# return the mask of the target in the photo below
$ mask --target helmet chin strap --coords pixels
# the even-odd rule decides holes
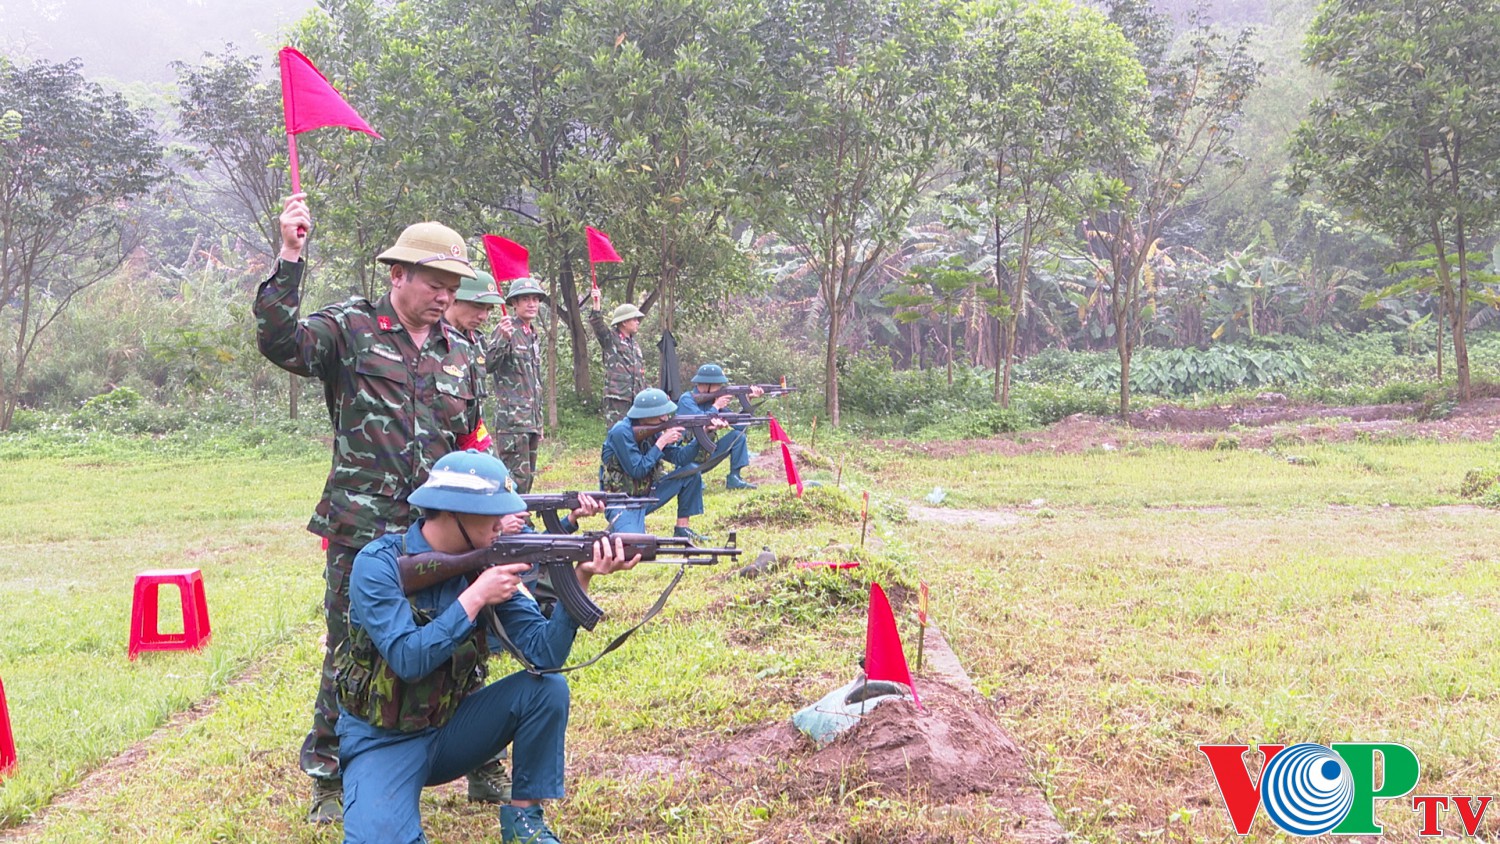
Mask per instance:
[[[477,550],[477,546],[473,542],[462,523],[458,513],[454,513],[454,519],[460,533],[468,545],[470,550]]]

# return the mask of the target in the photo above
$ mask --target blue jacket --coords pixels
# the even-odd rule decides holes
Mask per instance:
[[[699,446],[689,438],[663,450],[656,447],[656,436],[651,436],[640,442],[636,442],[632,428],[633,420],[626,418],[618,422],[609,429],[601,453],[601,464],[607,465],[611,457],[615,457],[626,474],[635,479],[646,478],[663,458],[676,466],[688,465],[698,460]]]

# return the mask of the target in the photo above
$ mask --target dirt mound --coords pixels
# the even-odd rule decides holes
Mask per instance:
[[[1032,792],[1022,754],[995,722],[987,699],[933,679],[925,679],[918,684],[923,710],[906,701],[889,702],[870,711],[860,723],[820,750],[786,721],[740,734],[727,744],[704,749],[695,761],[699,763],[762,766],[768,758],[800,761],[799,783],[810,792],[837,791],[841,783],[846,787],[868,784],[893,796],[916,796],[941,804],[974,793],[1016,796],[1019,801]]]
[[[1077,414],[1044,429],[997,436],[990,439],[917,443],[899,440],[879,442],[876,446],[942,458],[985,452],[1010,456],[1035,453],[1071,453],[1159,445],[1193,449],[1264,448],[1281,443],[1346,442],[1360,439],[1373,441],[1429,438],[1444,441],[1484,441],[1493,439],[1500,430],[1500,398],[1481,398],[1456,405],[1443,419],[1422,419],[1423,405],[1397,404],[1359,406],[1291,405],[1279,402],[1188,409],[1165,404],[1130,414],[1128,426],[1116,420]]]

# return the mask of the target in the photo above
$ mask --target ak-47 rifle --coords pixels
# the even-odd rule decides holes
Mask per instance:
[[[735,534],[731,532],[728,547],[704,548],[693,545],[688,539],[631,533],[582,532],[564,536],[530,533],[501,535],[490,546],[458,554],[430,551],[398,557],[397,563],[404,592],[409,595],[458,576],[475,575],[491,566],[523,562],[531,564],[531,570],[521,576],[521,580],[534,580],[545,570],[549,575],[552,588],[571,617],[586,629],[592,630],[605,614],[592,600],[579,584],[573,570],[574,564],[592,560],[594,542],[599,539],[620,540],[625,558],[629,559],[639,554],[643,563],[669,563],[683,567],[658,603],[657,611],[687,566],[715,565],[723,558],[737,558],[741,551],[735,545]]]
[[[797,387],[788,387],[784,382],[780,384],[741,385],[727,385],[711,393],[693,392],[694,401],[701,407],[709,406],[721,396],[727,395],[737,397],[744,414],[753,414],[759,405],[752,405],[750,401],[753,387],[759,387],[762,391],[762,397],[767,398],[781,396],[797,391]]]
[[[589,491],[585,492],[570,491],[555,493],[530,493],[521,495],[529,511],[540,513],[548,534],[564,534],[560,516],[580,507],[579,495],[587,495],[610,509],[641,509],[657,504],[659,500],[653,497],[634,497],[622,492]]]
[[[694,439],[705,452],[704,457],[713,453],[716,444],[709,432],[716,420],[729,427],[768,422],[771,417],[759,417],[746,413],[723,412],[711,414],[680,414],[662,422],[649,425],[632,425],[635,441],[640,442],[650,436],[675,427],[690,431]]]

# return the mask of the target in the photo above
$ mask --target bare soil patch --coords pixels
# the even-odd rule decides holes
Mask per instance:
[[[1001,510],[996,511],[912,506],[908,510],[909,517],[914,519],[962,526],[967,525],[979,527],[1008,527],[1022,522],[1022,517],[1011,511]]]
[[[898,440],[879,443],[883,447],[940,458],[980,453],[1015,455],[1038,453],[1080,453],[1091,450],[1164,445],[1193,449],[1234,447],[1263,448],[1279,443],[1346,442],[1364,438],[1372,440],[1434,439],[1440,441],[1489,441],[1500,431],[1500,398],[1482,398],[1459,404],[1443,419],[1423,419],[1423,404],[1335,406],[1317,404],[1289,405],[1280,402],[1193,408],[1162,405],[1131,414],[1127,425],[1116,419],[1078,414],[1040,430],[1001,435],[989,439],[916,443]]]

